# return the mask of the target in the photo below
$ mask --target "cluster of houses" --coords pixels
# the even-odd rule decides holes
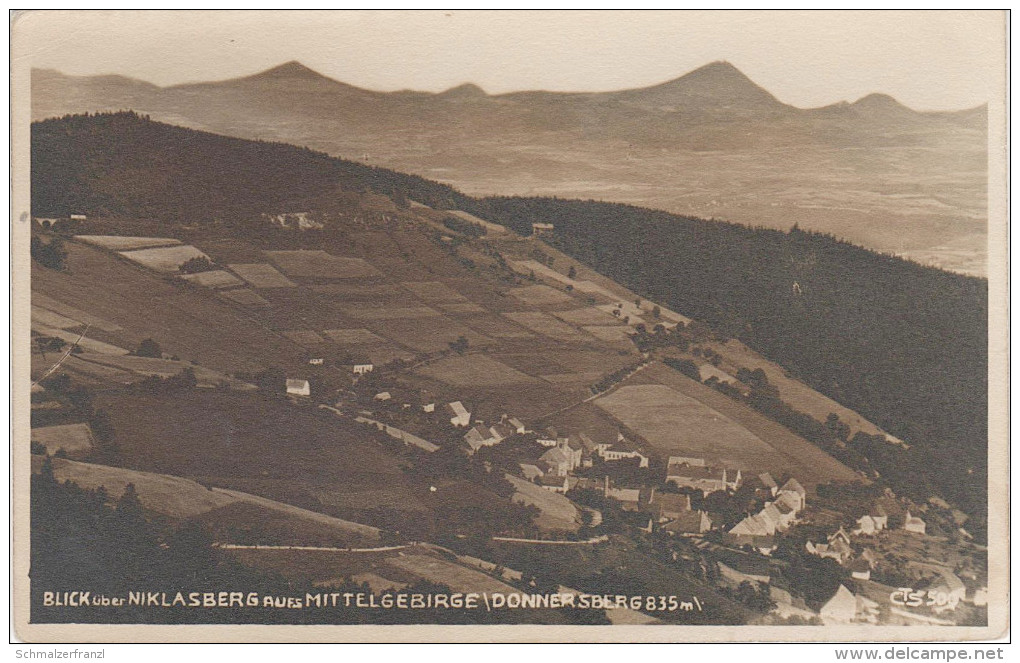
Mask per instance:
[[[806,491],[796,479],[790,478],[780,488],[769,473],[763,473],[756,477],[760,486],[757,491],[766,500],[760,511],[745,518],[730,529],[727,537],[734,545],[750,545],[763,554],[769,554],[775,549],[775,534],[787,530],[796,522],[798,515],[806,506]]]
[[[853,537],[872,537],[889,528],[889,519],[886,509],[880,504],[875,504],[870,513],[861,516],[856,522],[856,526],[849,532],[842,526],[830,534],[821,542],[806,541],[805,547],[808,552],[819,557],[832,559],[842,566],[850,569],[854,578],[861,580],[869,580],[878,558],[869,547],[864,547],[860,553],[856,554],[851,544]],[[908,511],[904,514],[903,530],[917,534],[924,535],[926,531],[926,523]]]

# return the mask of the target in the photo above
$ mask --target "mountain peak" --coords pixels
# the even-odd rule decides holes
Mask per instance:
[[[762,110],[775,111],[785,106],[768,92],[755,83],[729,61],[714,61],[698,68],[678,78],[653,86],[623,93],[628,98],[655,106],[706,110],[704,111],[727,109],[740,112],[753,112]]]
[[[329,78],[306,66],[298,61],[292,60],[256,74],[255,77],[274,78],[297,78],[316,79]]]
[[[446,98],[460,99],[475,98],[485,98],[489,95],[480,87],[472,83],[465,83],[442,92],[438,96]]]

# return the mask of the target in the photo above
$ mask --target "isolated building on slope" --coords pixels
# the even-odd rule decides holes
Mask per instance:
[[[286,393],[290,395],[308,397],[310,396],[310,385],[308,380],[298,379],[286,379]]]
[[[463,405],[459,400],[446,404],[447,412],[453,415],[450,420],[451,424],[458,427],[465,427],[471,424],[471,414]]]

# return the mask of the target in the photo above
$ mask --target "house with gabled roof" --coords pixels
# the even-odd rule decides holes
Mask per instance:
[[[558,476],[550,474],[545,474],[537,479],[536,483],[546,490],[562,494],[568,491],[568,476]]]
[[[857,615],[857,599],[851,591],[841,584],[833,595],[820,609],[819,615],[825,625],[847,624],[852,623]]]
[[[300,379],[292,379],[288,378],[286,381],[286,393],[289,395],[306,397],[310,397],[310,385],[308,380]]]
[[[903,528],[904,530],[924,535],[926,532],[926,523],[921,518],[911,515],[909,509],[906,513]]]
[[[777,497],[784,494],[789,495],[788,500],[792,500],[795,504],[790,504],[799,512],[806,506],[806,491],[800,483],[795,479],[791,478],[778,489]]]
[[[672,483],[681,488],[686,487],[702,491],[706,495],[717,491],[736,490],[740,485],[742,478],[740,470],[732,470],[723,468],[671,463],[667,466],[666,481]]]
[[[706,512],[700,511],[690,511],[681,514],[676,518],[662,526],[662,530],[673,536],[686,536],[703,534],[711,529],[712,523]]]
[[[541,468],[534,464],[528,463],[520,463],[519,466],[524,477],[530,481],[534,481],[545,474]]]
[[[691,511],[691,502],[689,496],[681,494],[657,492],[651,496],[646,505],[646,511],[650,513],[658,522],[663,522],[677,519]]]
[[[460,401],[449,402],[446,406],[447,412],[453,415],[450,419],[451,424],[457,427],[467,427],[471,421],[471,414]]]

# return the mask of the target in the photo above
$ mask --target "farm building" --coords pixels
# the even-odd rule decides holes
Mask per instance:
[[[352,364],[352,371],[354,375],[363,375],[372,372],[374,369],[374,365],[370,361],[364,360],[359,360]]]
[[[471,424],[471,414],[463,405],[460,401],[455,401],[447,404],[446,407],[449,413],[453,415],[450,420],[451,424],[458,427],[465,427]]]
[[[778,490],[777,497],[787,495],[787,499],[797,512],[801,511],[805,507],[806,501],[806,491],[800,483],[795,479],[791,478]]]
[[[519,465],[524,477],[530,481],[534,481],[538,478],[544,475],[544,473],[537,465],[526,463],[520,463]]]
[[[912,516],[910,512],[907,510],[905,517],[903,528],[904,530],[924,535],[926,532],[926,525],[925,521],[918,517]]]
[[[307,362],[311,365],[320,366],[324,364],[324,359],[322,358],[312,358]]]
[[[707,514],[703,511],[689,511],[682,514],[677,518],[664,525],[662,529],[671,535],[675,536],[694,535],[703,534],[711,529],[712,523]]]
[[[604,493],[607,498],[613,498],[620,502],[624,511],[639,511],[641,503],[641,489],[635,488],[605,487]]]
[[[704,458],[677,456],[670,456],[668,459],[668,465],[687,465],[693,467],[706,467],[706,462]]]
[[[736,586],[744,582],[769,584],[771,576],[769,561],[763,557],[739,553],[729,553],[722,556],[717,562],[721,577]]]
[[[422,404],[422,410],[427,413],[431,413],[435,411],[435,405],[434,401],[429,403]]]
[[[887,516],[881,516],[868,514],[860,517],[857,521],[857,527],[854,531],[855,534],[869,536],[883,530],[887,527]]]
[[[530,432],[527,428],[525,424],[520,420],[515,417],[504,417],[505,421],[503,422],[513,428],[517,434],[526,434]]]
[[[653,495],[647,506],[648,511],[660,522],[677,519],[691,511],[691,504],[689,496],[672,493],[660,493]]]
[[[536,237],[553,233],[554,229],[554,224],[550,223],[532,223],[532,236]]]
[[[755,478],[760,485],[762,492],[772,497],[776,497],[779,487],[778,485],[770,473],[766,472],[757,475]]]
[[[810,553],[823,558],[830,558],[842,564],[851,556],[852,550],[849,544],[850,539],[841,526],[839,529],[828,537],[826,543],[815,544],[809,541],[806,544],[806,550]]]
[[[600,444],[597,448],[598,455],[604,460],[608,462],[633,459],[637,459],[640,468],[645,468],[649,467],[649,458],[637,451],[629,450],[612,449],[610,445]]]
[[[852,577],[859,580],[870,580],[871,574],[871,565],[866,560],[858,559],[852,562],[849,567]]]
[[[551,427],[537,436],[536,442],[541,445],[547,447],[555,447],[558,443],[559,439],[557,430]]]
[[[309,397],[310,395],[310,385],[308,380],[298,379],[286,379],[286,393],[289,395]]]
[[[834,595],[820,608],[819,615],[826,625],[839,624],[847,624],[853,622],[857,614],[857,599],[845,586],[841,584]]]
[[[84,214],[80,214],[74,213],[69,215],[70,220],[75,221],[83,221],[87,220],[87,216]]]
[[[687,487],[702,490],[705,495],[718,491],[735,490],[741,485],[742,477],[740,470],[670,463],[667,468],[666,481],[673,483],[678,487]]]
[[[543,488],[552,492],[563,494],[568,491],[568,480],[566,476],[556,476],[549,474],[539,477],[537,483]]]

